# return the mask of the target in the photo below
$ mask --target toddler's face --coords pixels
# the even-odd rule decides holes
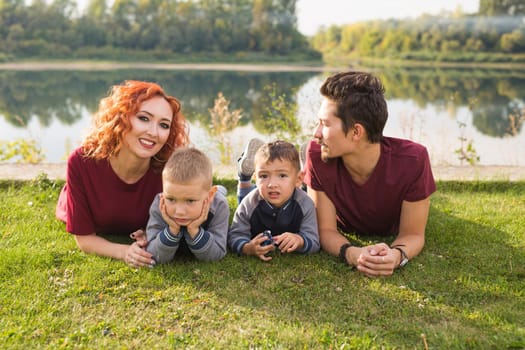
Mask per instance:
[[[163,181],[163,196],[167,214],[180,226],[186,226],[201,215],[205,200],[209,198],[210,189],[204,188],[202,179],[198,178],[190,182],[182,184],[169,181]]]
[[[294,168],[290,162],[277,159],[276,160],[262,164],[256,164],[255,168],[256,184],[261,196],[273,206],[280,207],[292,196],[294,189],[302,184],[303,173]]]

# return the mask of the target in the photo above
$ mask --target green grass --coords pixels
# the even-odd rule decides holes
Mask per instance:
[[[222,261],[214,263],[183,261],[150,269],[135,270],[118,261],[82,254],[60,222],[54,219],[54,208],[61,184],[42,177],[30,182],[0,182],[0,349],[70,348],[81,349],[171,349],[185,348],[208,349],[432,349],[525,349],[525,182],[438,182],[438,193],[433,196],[425,250],[392,278],[369,279],[346,267],[335,258],[323,253],[310,256],[278,255],[268,264],[251,257],[240,257],[230,254]],[[224,181],[231,193],[230,203],[234,203],[234,182]]]

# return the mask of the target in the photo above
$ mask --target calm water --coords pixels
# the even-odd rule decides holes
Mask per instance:
[[[190,123],[190,137],[196,146],[207,151],[214,160],[225,164],[233,163],[248,138],[254,136],[267,140],[283,137],[299,141],[311,133],[320,101],[318,90],[326,74],[314,72],[292,72],[286,73],[248,72],[144,70],[116,70],[112,71],[0,71],[0,141],[9,141],[21,138],[32,138],[37,140],[43,149],[47,162],[63,162],[71,150],[78,145],[90,123],[90,115],[96,110],[99,99],[105,96],[110,86],[127,79],[158,81],[169,93],[182,100],[185,115]],[[471,144],[473,152],[469,155],[479,157],[479,165],[514,165],[525,166],[525,131],[522,123],[525,97],[525,71],[504,71],[419,69],[376,72],[386,85],[389,110],[389,117],[384,135],[411,139],[426,145],[434,165],[465,165],[458,152]],[[219,132],[213,126],[209,112],[219,91],[230,101],[230,110],[242,109],[242,117],[236,129]],[[280,116],[276,103],[281,96],[285,105],[298,107],[295,114]],[[299,132],[288,134],[282,132],[296,128]],[[284,119],[286,126],[279,122]]]

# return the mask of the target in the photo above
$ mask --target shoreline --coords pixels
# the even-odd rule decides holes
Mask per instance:
[[[525,167],[521,166],[433,166],[432,170],[436,181],[525,181]],[[0,163],[0,180],[30,180],[34,179],[44,172],[50,180],[65,180],[66,176],[66,162],[63,163],[45,163],[37,164],[15,163]],[[236,172],[233,166],[214,165],[214,175],[218,178],[235,178]]]
[[[104,71],[108,70],[127,69],[148,69],[171,70],[191,70],[214,71],[233,71],[256,72],[336,72],[342,69],[348,69],[348,67],[334,66],[297,64],[269,63],[256,64],[244,63],[157,63],[135,62],[83,61],[55,62],[43,62],[10,62],[0,63],[0,70],[21,71],[34,71],[57,70],[65,71],[72,70]]]
[[[436,62],[420,61],[386,60],[388,61],[350,58],[343,59],[297,63],[269,62],[256,63],[244,62],[235,63],[227,62],[181,62],[171,63],[163,61],[155,62],[132,61],[128,62],[81,59],[77,60],[22,61],[18,62],[0,62],[0,71],[42,71],[51,70],[68,71],[72,70],[83,71],[101,71],[125,69],[144,69],[212,71],[273,72],[321,72],[334,73],[351,69],[376,69],[380,67],[385,70],[390,67],[405,68],[436,68]],[[480,69],[521,69],[525,68],[525,63],[491,62],[440,62],[437,66],[443,68]]]

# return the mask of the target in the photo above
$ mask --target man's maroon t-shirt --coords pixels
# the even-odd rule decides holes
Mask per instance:
[[[427,151],[425,147],[412,141],[388,137],[384,137],[381,142],[381,153],[378,163],[367,181],[362,186],[354,182],[345,167],[341,158],[332,159],[325,163],[321,159],[320,145],[313,141],[308,145],[307,154],[305,183],[314,190],[324,192],[333,203],[336,209],[338,227],[345,232],[356,232],[360,234],[381,235],[393,235],[398,233],[400,220],[401,207],[404,200],[412,202],[424,199],[435,192],[436,188]]]

